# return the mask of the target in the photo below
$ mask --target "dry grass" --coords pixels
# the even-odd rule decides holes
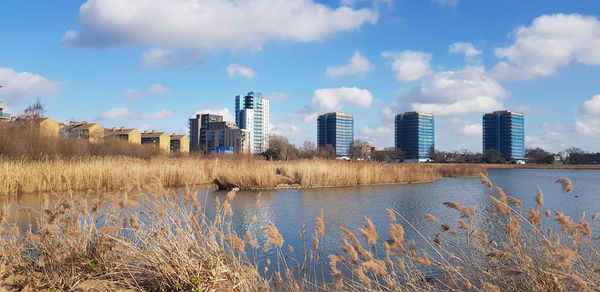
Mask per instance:
[[[49,158],[40,160],[0,158],[0,195],[53,191],[58,192],[88,190],[104,191],[118,189],[128,184],[130,179],[143,180],[150,178],[158,178],[163,186],[169,187],[215,183],[222,189],[231,189],[237,187],[243,189],[302,187],[331,186],[348,186],[369,184],[408,183],[437,180],[443,177],[456,177],[473,176],[486,170],[480,166],[458,165],[433,165],[399,164],[371,162],[353,162],[322,160],[303,160],[283,162],[272,162],[246,156],[208,158],[192,157],[175,158],[159,157],[145,159],[122,157],[111,157]]]
[[[57,198],[51,203],[52,194],[45,196],[39,210],[26,209],[22,212],[35,212],[39,229],[23,233],[8,219],[6,210],[0,210],[0,290],[18,291],[27,290],[43,291],[72,290],[95,291],[119,290],[150,291],[484,291],[598,291],[600,287],[600,255],[591,224],[584,219],[574,220],[557,210],[553,219],[542,223],[538,217],[544,201],[541,190],[534,199],[535,208],[526,210],[528,215],[537,214],[529,220],[516,201],[499,189],[490,198],[495,202],[485,215],[454,201],[443,203],[457,212],[458,224],[440,223],[454,219],[427,214],[426,224],[441,226],[431,233],[415,229],[415,224],[396,211],[388,209],[390,224],[385,239],[368,217],[363,228],[358,229],[363,241],[349,228],[339,227],[342,232],[340,253],[320,257],[320,246],[307,244],[310,239],[302,234],[305,249],[301,254],[289,245],[290,256],[304,254],[297,259],[284,256],[282,250],[285,241],[274,222],[258,225],[253,219],[242,239],[232,228],[231,201],[235,200],[235,189],[215,203],[216,214],[209,219],[196,194],[188,190],[182,195],[170,194],[157,178],[142,182],[133,179],[120,191],[100,194],[93,200]],[[314,240],[327,235],[324,212],[317,217]],[[492,227],[486,232],[477,229],[474,219],[479,216]],[[405,228],[414,230],[420,238],[406,238]],[[329,281],[315,276],[327,270],[332,274]],[[275,259],[260,254],[274,248]],[[553,220],[562,230],[553,230]]]

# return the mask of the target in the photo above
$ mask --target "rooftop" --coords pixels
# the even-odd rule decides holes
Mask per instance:
[[[141,134],[141,138],[156,138],[160,137],[164,135],[169,135],[164,132],[157,132],[153,130],[151,132],[145,131],[142,133]]]
[[[420,116],[424,116],[433,117],[433,114],[420,112],[414,111],[410,111],[412,112],[406,112],[402,115],[409,116],[413,116],[415,115]]]
[[[491,114],[504,114],[508,115],[523,116],[523,114],[521,113],[515,112],[508,110],[503,110],[499,111],[495,111]]]
[[[331,112],[330,113],[326,113],[319,116],[320,117],[334,117],[332,116],[338,117],[342,117],[351,118],[354,116],[347,114],[343,113]]]
[[[122,127],[118,128],[112,127],[114,128],[108,129],[110,128],[105,128],[105,132],[107,132],[113,134],[128,134],[134,131],[138,131],[135,129],[130,129]]]

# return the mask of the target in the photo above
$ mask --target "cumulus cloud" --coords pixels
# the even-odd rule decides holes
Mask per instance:
[[[367,90],[354,87],[342,87],[338,88],[320,89],[314,91],[312,98],[312,104],[314,105],[323,107],[328,110],[338,110],[342,108],[344,103],[349,103],[361,107],[369,107],[373,100],[373,95]]]
[[[143,53],[140,59],[140,66],[147,68],[177,67],[191,67],[197,64],[200,57],[198,53],[187,52],[183,53],[176,53],[170,50],[159,48],[151,48]]]
[[[161,84],[153,84],[143,90],[139,90],[131,88],[126,89],[123,94],[124,97],[130,100],[137,101],[141,100],[145,95],[159,95],[170,94],[171,90],[165,86]]]
[[[86,47],[104,48],[113,46],[150,45],[165,48],[191,48],[201,50],[228,49],[242,49],[258,50],[265,43],[271,40],[288,40],[300,42],[320,41],[337,32],[357,29],[367,22],[374,23],[378,20],[378,13],[373,9],[355,9],[345,6],[334,8],[309,0],[258,0],[250,1],[228,0],[208,0],[204,1],[188,0],[119,1],[115,0],[89,0],[80,6],[78,21],[81,31],[66,31],[62,42],[67,45]]]
[[[361,137],[371,145],[381,147],[386,146],[393,145],[394,141],[394,130],[392,126],[378,126],[364,126],[359,128],[358,132]]]
[[[576,137],[569,137],[563,133],[563,131],[568,133],[568,129],[563,125],[552,125],[552,127],[549,125],[543,125],[539,128],[544,129],[544,134],[540,135],[531,135],[525,137],[525,143],[527,148],[541,148],[547,151],[558,151],[563,150],[568,147],[572,147],[575,140],[577,140]],[[558,129],[559,131],[555,130]]]
[[[473,57],[477,56],[481,54],[481,51],[477,50],[471,43],[467,42],[457,42],[452,44],[449,47],[449,51],[452,53],[457,53],[464,54],[466,58],[467,57]]]
[[[458,4],[458,0],[432,0],[433,3],[436,4],[441,7],[456,7]]]
[[[207,114],[211,114],[223,116],[224,121],[228,121],[235,122],[235,118],[233,114],[229,109],[230,108],[204,108],[197,111],[196,112],[192,117],[193,118],[197,115]]]
[[[167,118],[173,115],[173,110],[161,110],[148,114],[137,114],[133,113],[127,108],[113,108],[96,117],[96,119],[101,120],[117,120],[121,119],[134,120],[153,120]]]
[[[269,94],[265,96],[265,98],[270,100],[279,101],[288,100],[289,98],[289,96],[285,93],[278,92],[274,92],[274,93]]]
[[[355,51],[353,56],[349,58],[347,64],[339,66],[335,66],[327,67],[325,74],[330,77],[344,76],[347,75],[355,75],[364,73],[372,71],[374,67],[369,60],[362,56],[359,51]]]
[[[530,26],[520,26],[514,33],[514,43],[508,47],[495,49],[495,56],[507,59],[498,63],[492,70],[492,75],[503,80],[524,80],[547,76],[554,74],[558,68],[569,65],[573,61],[589,65],[600,65],[600,22],[596,17],[576,14],[556,14],[552,15],[543,15],[535,19]]]
[[[387,122],[394,121],[395,119],[396,114],[392,109],[391,107],[383,107],[381,111],[381,116],[382,120]]]
[[[401,96],[401,102],[409,102],[412,109],[418,111],[432,113],[439,116],[463,114],[470,112],[482,112],[496,110],[502,108],[501,100],[509,95],[500,84],[486,74],[484,68],[476,66],[469,66],[461,70],[440,72],[424,81],[420,87],[416,88]]]
[[[409,82],[416,81],[433,73],[430,66],[431,55],[423,52],[406,50],[397,52],[391,51],[386,51],[382,52],[381,56],[392,60],[391,67],[396,74],[397,81],[402,82]]]
[[[599,116],[600,116],[600,94],[596,95],[591,99],[583,103],[583,104],[580,109],[580,111],[584,114]]]
[[[0,99],[9,104],[17,104],[23,100],[41,94],[53,94],[57,92],[59,88],[59,82],[49,80],[42,76],[37,74],[26,72],[17,72],[10,68],[0,68],[0,84],[3,88],[0,88]]]
[[[302,134],[303,133],[303,129],[297,126],[289,124],[274,124],[271,130],[272,133],[286,137],[294,137]]]
[[[284,120],[293,123],[297,123],[301,122],[306,123],[312,123],[316,121],[320,113],[317,110],[310,106],[304,106],[299,109],[294,111],[284,118]]]
[[[599,94],[584,102],[580,108],[581,116],[577,117],[575,125],[577,132],[583,135],[588,136],[600,136],[600,94]]]
[[[473,136],[482,135],[482,125],[479,123],[469,123],[459,119],[456,118],[452,120],[451,124],[456,133],[463,135]]]
[[[230,77],[234,77],[239,76],[244,77],[248,79],[252,79],[256,76],[256,72],[251,68],[236,64],[231,64],[227,66],[227,72],[229,76]]]

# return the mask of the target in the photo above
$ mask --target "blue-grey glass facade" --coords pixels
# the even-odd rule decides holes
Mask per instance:
[[[350,156],[350,147],[354,139],[354,129],[353,116],[336,112],[324,114],[319,116],[317,122],[317,143],[318,147],[325,147],[328,145],[332,145],[335,150],[336,156]]]
[[[524,118],[523,114],[509,111],[494,111],[496,112],[485,114],[483,117],[483,151],[491,149],[499,151],[506,160],[524,159],[525,154],[524,129]]]
[[[430,159],[435,147],[434,128],[434,119],[433,115],[415,112],[407,112],[407,113],[395,115],[395,147],[405,152],[405,157],[408,159]]]

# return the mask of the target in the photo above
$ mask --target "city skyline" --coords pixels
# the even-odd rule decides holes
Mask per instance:
[[[245,10],[245,17],[277,21],[274,15],[258,9],[263,0],[250,1],[243,6],[231,1],[215,1],[219,10],[200,5],[190,9],[193,0],[174,1],[167,9],[162,9],[167,0],[150,1],[144,7],[130,1],[108,6],[106,0],[56,2],[8,1],[0,12],[0,26],[3,37],[0,60],[0,98],[7,106],[6,112],[17,114],[38,97],[46,107],[48,116],[62,122],[70,119],[96,121],[108,128],[121,127],[180,133],[186,131],[189,117],[206,112],[223,115],[225,120],[234,121],[235,111],[230,99],[240,92],[261,91],[270,100],[272,132],[285,135],[299,147],[304,140],[316,141],[316,118],[321,113],[339,111],[355,116],[355,138],[365,140],[381,148],[394,145],[394,116],[411,110],[435,114],[436,149],[481,151],[482,114],[507,108],[527,115],[525,142],[528,148],[541,147],[554,152],[573,146],[596,152],[600,151],[600,90],[596,85],[600,72],[600,6],[589,1],[552,2],[540,1],[506,1],[483,4],[465,0],[359,2],[303,1],[296,13],[286,9],[295,0],[285,0],[283,7],[274,8],[283,19],[278,26],[240,23],[222,15]],[[219,19],[203,19],[197,15],[206,10]],[[174,16],[183,11],[192,18],[180,21]],[[145,21],[151,15],[164,29]],[[323,11],[324,19],[315,17],[315,11]],[[218,26],[229,27],[229,35]]]

